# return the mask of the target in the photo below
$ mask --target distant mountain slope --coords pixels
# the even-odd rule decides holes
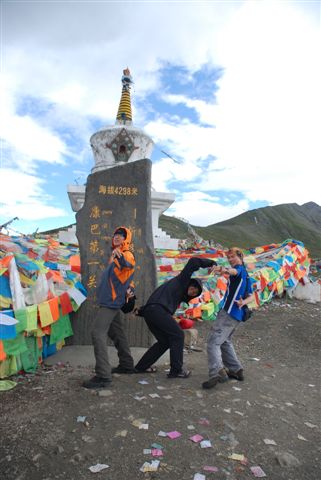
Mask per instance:
[[[237,245],[244,248],[249,248],[271,243],[279,243],[289,238],[293,238],[302,241],[310,252],[311,256],[317,258],[321,258],[321,207],[315,203],[309,202],[300,206],[294,203],[256,209],[246,212],[238,216],[228,220],[204,227],[192,226],[200,236],[206,240],[212,240],[225,246]],[[159,226],[167,233],[173,237],[182,239],[190,237],[186,223],[174,217],[162,215],[160,218]]]

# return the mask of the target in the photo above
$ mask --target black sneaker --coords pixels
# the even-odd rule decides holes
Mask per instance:
[[[239,381],[244,381],[244,376],[243,369],[240,369],[236,372],[232,372],[234,371],[228,370],[227,373],[228,377],[231,378],[235,379]]]
[[[85,388],[89,389],[102,388],[106,388],[110,386],[112,382],[109,379],[96,376],[95,376],[88,380],[83,382],[82,385]]]
[[[214,387],[219,383],[223,383],[227,381],[228,380],[228,376],[225,370],[226,369],[221,369],[216,376],[212,377],[207,381],[202,383],[202,388],[205,389],[210,389]]]
[[[167,374],[167,378],[187,378],[191,375],[191,371],[189,370],[182,370],[182,371],[177,373],[175,372],[171,372]]]
[[[113,373],[122,374],[131,374],[136,373],[136,369],[134,367],[130,368],[126,368],[119,365],[116,367],[112,368],[111,372]]]

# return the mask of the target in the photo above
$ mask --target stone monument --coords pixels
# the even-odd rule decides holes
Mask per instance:
[[[84,203],[76,215],[77,222],[76,231],[80,249],[82,272],[82,281],[88,292],[87,300],[72,319],[74,332],[73,344],[91,344],[90,333],[97,309],[96,291],[102,272],[110,259],[112,234],[118,226],[125,226],[132,229],[136,267],[134,279],[137,304],[142,305],[156,286],[156,273],[152,232],[151,199],[151,162],[148,157],[151,152],[153,142],[142,130],[132,127],[132,121],[130,97],[130,86],[132,82],[129,70],[126,69],[122,78],[123,88],[115,126],[100,130],[91,137],[91,143],[95,159],[95,166],[87,180]],[[152,337],[143,320],[131,314],[121,314],[125,322],[126,333],[131,346],[150,346]]]

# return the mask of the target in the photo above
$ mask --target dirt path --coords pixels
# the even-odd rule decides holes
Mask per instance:
[[[200,386],[207,376],[206,353],[186,353],[186,364],[193,369],[193,376],[186,380],[168,380],[162,367],[156,374],[116,376],[112,388],[99,393],[83,389],[79,384],[92,373],[87,369],[58,366],[48,369],[39,369],[38,374],[15,377],[19,384],[13,390],[0,394],[1,415],[0,480],[89,479],[95,477],[108,480],[161,479],[176,480],[194,479],[195,473],[206,475],[196,478],[242,480],[255,478],[249,467],[260,466],[267,478],[275,480],[316,480],[320,478],[321,463],[320,430],[320,331],[321,304],[313,305],[297,301],[277,300],[257,312],[254,318],[239,329],[235,336],[236,349],[244,365],[246,376],[245,382],[230,381],[210,391],[202,390]],[[144,463],[158,459],[160,463],[157,472],[144,473],[139,470]],[[144,453],[155,442],[163,447],[163,457],[159,458]],[[211,448],[203,448],[189,439],[197,433],[211,442]],[[203,347],[209,324],[203,323],[199,329],[199,345]],[[96,474],[90,472],[89,467],[98,463],[107,464],[108,468]],[[159,432],[179,431],[181,436],[175,439],[159,436]],[[247,460],[242,462],[227,457],[233,454],[243,454]],[[216,472],[205,471],[204,466],[216,467]],[[86,416],[85,423],[76,421],[78,416]],[[139,428],[139,424],[148,424],[148,429]]]

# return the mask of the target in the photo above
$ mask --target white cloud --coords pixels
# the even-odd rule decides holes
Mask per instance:
[[[0,205],[0,214],[5,218],[9,218],[17,216],[20,220],[35,220],[52,217],[57,217],[67,215],[63,209],[49,205],[51,198],[42,187],[44,181],[32,175],[30,175],[10,169],[2,169],[1,174]]]
[[[2,76],[0,85],[3,91],[5,100],[1,111],[0,122],[0,134],[3,141],[3,147],[11,151],[10,162],[17,165],[23,170],[34,170],[35,166],[35,162],[39,161],[51,163],[64,164],[64,160],[63,156],[67,153],[67,147],[60,137],[49,129],[39,124],[40,123],[29,115],[20,115],[16,114],[16,110],[17,94],[11,82],[10,77]]]
[[[186,182],[194,179],[194,189],[206,196],[194,196],[192,205],[186,196],[176,202],[174,209],[186,211],[193,219],[201,218],[210,223],[241,213],[249,201],[265,201],[272,203],[315,201],[321,205],[320,174],[320,149],[318,117],[320,109],[319,27],[304,11],[305,2],[240,2],[142,3],[78,2],[76,11],[74,2],[26,2],[3,2],[2,9],[4,31],[2,41],[4,74],[7,78],[2,129],[12,163],[25,172],[35,173],[47,163],[61,164],[67,156],[82,165],[91,155],[88,145],[91,118],[98,117],[107,125],[114,122],[120,95],[120,77],[123,67],[130,66],[134,77],[133,99],[142,99],[148,92],[157,92],[172,105],[181,103],[195,110],[202,125],[194,124],[188,119],[160,118],[142,125],[155,141],[165,146],[165,151],[181,161],[180,165],[164,157],[153,166],[153,183],[156,190],[167,191],[172,180]],[[187,77],[204,65],[222,67],[225,71],[220,81],[215,103],[161,92],[159,74],[164,63],[185,66]],[[49,103],[51,108],[41,122],[36,114],[18,115],[16,107],[25,95]],[[209,203],[205,192],[215,190],[238,191],[244,194],[248,200],[227,207]],[[28,179],[35,190],[26,197],[26,204],[36,201],[39,213],[43,183],[33,175]],[[79,137],[79,152],[70,149],[69,132]],[[209,155],[218,158],[204,172],[198,159],[205,160]],[[21,205],[19,187],[12,195],[12,205]],[[55,125],[68,130],[64,135],[55,133]],[[134,112],[134,117],[144,122],[144,112]],[[53,215],[57,211],[45,203],[44,207]]]
[[[172,148],[171,152],[191,161],[211,155],[218,157],[207,170],[195,178],[194,189],[211,190],[240,191],[251,201],[266,201],[271,204],[296,202],[301,203],[313,200],[321,205],[321,193],[319,181],[321,175],[320,154],[320,90],[319,33],[301,11],[276,2],[246,2],[221,33],[218,57],[224,65],[224,74],[219,81],[220,89],[216,92],[217,104],[210,104],[181,95],[164,95],[163,99],[173,105],[181,103],[195,110],[201,122],[216,126],[212,129],[182,123],[168,126],[168,122],[159,119],[157,124],[147,125],[147,130]],[[186,162],[176,170],[176,179],[186,180]],[[168,179],[173,179],[175,173],[168,171]]]
[[[231,218],[245,212],[249,209],[249,204],[246,200],[242,200],[233,205],[224,205],[213,200],[211,196],[207,195],[202,192],[196,191],[189,193],[184,193],[180,199],[176,200],[170,210],[171,213],[176,216],[188,220],[192,225],[205,226]],[[166,215],[169,212],[165,212]]]
[[[167,95],[163,95],[163,99],[168,103],[174,105],[180,104],[180,103],[185,105],[190,108],[195,110],[198,115],[200,122],[206,124],[210,125],[215,126],[216,120],[217,105],[213,103],[212,104],[204,101],[205,100],[199,100],[191,99],[183,95],[165,94]]]

